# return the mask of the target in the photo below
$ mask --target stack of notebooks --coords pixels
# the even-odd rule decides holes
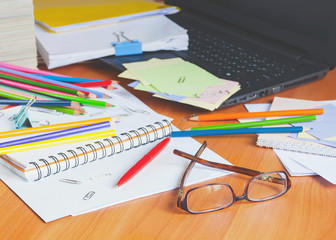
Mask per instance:
[[[279,110],[307,109],[312,108],[323,108],[325,112],[321,115],[316,115],[316,121],[300,123],[292,123],[293,126],[302,126],[307,130],[302,133],[296,134],[259,134],[257,141],[257,146],[273,148],[281,161],[291,175],[296,176],[319,175],[335,185],[336,183],[335,171],[336,169],[336,132],[334,126],[336,119],[336,101],[313,101],[275,97],[270,107],[264,106],[272,111]],[[262,110],[250,106],[248,111],[258,111]]]
[[[113,55],[119,55],[115,49],[115,44],[128,43],[139,43],[141,52],[164,50],[187,50],[188,46],[188,38],[187,31],[170,20],[164,15],[178,12],[177,8],[163,4],[141,0],[113,1],[100,0],[94,1],[50,1],[54,4],[47,4],[39,0],[35,0],[35,16],[37,24],[35,28],[37,41],[37,47],[40,54],[49,69],[71,64],[82,61]]]
[[[241,88],[238,82],[221,79],[217,77],[196,65],[180,58],[162,59],[153,58],[147,61],[123,64],[127,70],[121,73],[119,77],[135,80],[137,80],[129,85],[137,90],[145,91],[153,93],[155,97],[190,105],[212,111],[216,109],[233,94]]]
[[[2,0],[0,3],[0,61],[18,65],[33,68],[37,68],[37,58],[34,26],[33,7],[32,0]]]

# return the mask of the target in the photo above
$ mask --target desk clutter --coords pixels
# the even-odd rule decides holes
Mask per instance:
[[[105,102],[105,106],[99,106],[82,102],[75,102],[76,97],[63,106],[48,106],[49,100],[53,104],[64,100],[53,95],[53,99],[30,98],[26,95],[11,99],[14,94],[2,99],[4,104],[0,112],[0,178],[11,189],[34,211],[47,223],[66,216],[74,216],[124,202],[177,188],[182,174],[189,162],[171,153],[177,148],[186,151],[195,151],[200,147],[199,143],[191,138],[171,138],[168,145],[158,154],[158,150],[151,151],[159,143],[173,132],[180,131],[171,124],[171,119],[155,112],[115,82],[112,89],[98,85],[80,90],[83,94],[82,99]],[[78,82],[91,83],[99,82],[99,80],[76,78],[58,75],[47,72],[2,63],[1,68],[4,76],[10,71],[12,77],[32,80],[38,76],[56,81],[66,80],[74,82],[69,84],[76,86]],[[192,172],[187,184],[191,184],[229,174],[224,171],[214,171],[198,165]],[[134,166],[139,169],[137,162],[145,158],[147,166],[121,186],[120,180],[124,174]],[[12,118],[22,111],[26,114],[19,114],[31,122],[32,127],[26,126],[17,127]],[[205,149],[203,156],[214,161],[229,164],[226,160],[209,149]],[[53,108],[64,108],[71,107],[74,102],[76,107],[84,108],[82,114],[70,114],[66,111],[57,111]],[[28,92],[33,95],[52,97],[36,90]],[[157,155],[149,164],[146,154]],[[88,99],[89,94],[94,94],[96,99]],[[103,93],[102,97],[98,98],[99,93]],[[33,106],[38,103],[43,105]],[[21,74],[19,78],[16,74]]]
[[[160,59],[153,58],[147,61],[122,64],[127,70],[118,75],[118,77],[130,79],[135,81],[129,85],[135,89],[152,93],[154,97],[160,98],[181,103],[199,107],[208,110],[212,111],[218,108],[226,100],[240,89],[240,86],[238,82],[222,79],[220,79],[212,74],[194,64],[180,58]]]

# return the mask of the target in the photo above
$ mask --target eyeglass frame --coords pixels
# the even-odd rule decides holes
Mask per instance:
[[[291,187],[291,182],[288,175],[285,171],[280,171],[262,172],[254,170],[236,166],[213,162],[200,158],[199,157],[205,149],[208,144],[205,140],[202,145],[198,150],[194,156],[176,149],[172,152],[177,155],[191,160],[184,173],[181,179],[177,200],[177,206],[183,210],[193,214],[197,214],[211,212],[221,210],[227,208],[231,206],[236,202],[240,200],[246,200],[252,202],[261,202],[277,198],[283,195],[288,192]],[[230,185],[225,183],[212,183],[199,186],[189,189],[184,196],[185,182],[189,174],[196,163],[198,163],[210,167],[218,169],[226,170],[250,176],[252,177],[245,185],[244,195],[240,196],[237,196]],[[202,211],[191,211],[188,207],[188,201],[187,203],[188,196],[193,190],[203,187],[210,186],[212,185],[224,185],[228,186],[231,191],[233,197],[233,201],[228,205],[221,207],[216,208]],[[273,173],[281,173],[285,175],[285,179],[279,179],[272,177],[267,178],[269,179],[261,179],[265,181],[269,181],[281,184],[281,180],[287,182],[287,188],[281,194],[263,199],[257,200],[253,200],[249,199],[247,195],[250,182],[258,176],[261,175],[270,174]]]

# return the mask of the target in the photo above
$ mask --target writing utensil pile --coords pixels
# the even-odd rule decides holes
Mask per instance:
[[[242,112],[234,113],[212,114],[192,115],[182,119],[182,121],[189,121],[204,122],[213,121],[230,120],[244,118],[273,117],[283,117],[281,118],[241,123],[237,123],[202,126],[194,127],[181,131],[176,131],[172,132],[172,137],[194,137],[199,136],[220,135],[243,134],[277,133],[298,133],[306,130],[303,126],[295,127],[292,126],[288,127],[276,126],[278,127],[265,127],[265,126],[286,124],[312,121],[316,120],[316,114],[323,114],[323,108],[318,108],[316,109],[306,109],[290,110],[276,111],[254,112]]]
[[[88,140],[109,137],[115,135],[115,130],[110,127],[118,122],[118,118],[104,117],[106,118],[101,118],[86,120],[56,124],[36,127],[24,128],[2,132],[0,136],[0,154],[5,154],[22,151],[35,149],[52,146]],[[7,141],[6,139],[10,138],[15,136],[14,140]],[[106,128],[109,130],[100,131],[102,128]]]
[[[116,85],[119,81],[111,80],[99,80],[95,79],[79,78],[56,74],[51,72],[26,68],[5,63],[0,62],[0,104],[4,106],[1,108],[7,108],[18,105],[23,105],[33,97],[37,97],[34,103],[34,107],[46,108],[67,114],[74,115],[82,115],[86,113],[82,106],[105,107],[113,107],[113,105],[97,98],[105,99],[110,98],[109,96],[95,87],[102,87],[110,90],[116,88],[112,85]]]

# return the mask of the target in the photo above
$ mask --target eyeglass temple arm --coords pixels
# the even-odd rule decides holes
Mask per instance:
[[[192,169],[195,164],[195,161],[191,161],[185,171],[182,177],[180,185],[178,197],[177,202],[178,207],[180,207],[181,199],[182,199],[185,182],[185,181],[189,174],[191,169]],[[207,145],[206,141],[205,141],[198,150],[195,155],[197,157],[198,157],[202,154],[205,149]]]
[[[227,170],[230,171],[246,175],[253,176],[253,177],[264,173],[262,172],[236,166],[229,165],[220,163],[212,162],[189,154],[179,150],[176,149],[172,152],[177,155],[199,163],[203,165],[219,169]]]

